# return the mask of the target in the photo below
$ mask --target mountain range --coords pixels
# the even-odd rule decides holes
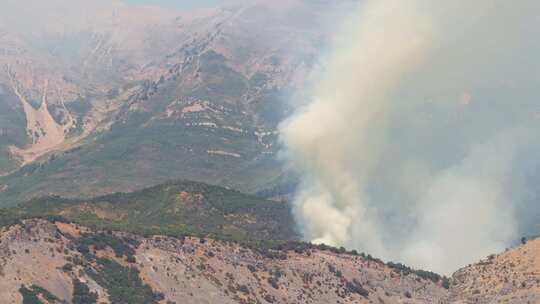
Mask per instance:
[[[226,186],[252,193],[294,183],[294,179],[280,163],[276,155],[279,149],[277,126],[291,110],[288,100],[294,88],[303,81],[330,33],[319,30],[348,5],[347,0],[338,5],[320,1],[257,1],[248,5],[234,4],[220,8],[183,12],[165,8],[128,5],[120,1],[57,1],[47,2],[47,14],[40,14],[38,9],[24,10],[26,4],[10,1],[3,5],[0,27],[0,108],[0,201],[4,206],[42,195],[91,196],[119,191],[129,191],[175,179],[188,179]],[[44,4],[39,1],[29,1],[33,8]],[[21,17],[14,19],[11,12],[20,12]]]
[[[334,24],[358,1],[348,0],[331,1],[321,0],[228,1],[219,8],[182,9],[138,4],[119,0],[8,0],[0,2],[0,298],[2,303],[118,303],[123,304],[240,303],[540,303],[540,239],[530,240],[445,276],[346,249],[302,242],[301,232],[291,211],[290,199],[300,181],[281,156],[280,126],[304,101],[297,88],[308,85],[334,35]],[[387,123],[396,131],[387,140],[398,142],[403,151],[384,150],[372,176],[381,189],[392,187],[396,181],[387,178],[397,168],[411,164],[409,155],[422,155],[432,167],[444,167],[444,162],[460,157],[476,134],[497,133],[494,120],[536,128],[540,122],[535,102],[522,102],[510,112],[495,91],[489,91],[495,102],[487,104],[473,99],[474,93],[441,93],[439,102],[398,108]],[[516,209],[526,220],[520,230],[537,235],[537,212],[528,208],[540,194],[531,190]],[[403,200],[375,188],[374,197],[383,200]],[[534,168],[528,170],[526,182],[534,185],[539,177]],[[445,130],[432,131],[433,121],[443,122]],[[476,113],[483,113],[485,121],[474,121]],[[475,131],[458,132],[468,126]],[[445,160],[438,155],[453,154]],[[520,165],[525,168],[530,155]],[[416,144],[420,137],[426,144]]]

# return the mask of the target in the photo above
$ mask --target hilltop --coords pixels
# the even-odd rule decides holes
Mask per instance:
[[[34,199],[10,209],[0,209],[0,225],[9,225],[28,218],[61,218],[94,228],[118,230],[143,234],[161,234],[174,236],[193,235],[212,236],[239,241],[258,240],[294,240],[298,238],[288,203],[270,201],[224,188],[190,181],[178,181],[159,185],[131,193],[119,193],[88,199],[66,199],[59,197],[47,197]]]

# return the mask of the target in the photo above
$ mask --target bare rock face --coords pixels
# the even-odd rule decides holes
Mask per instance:
[[[158,236],[147,238],[117,232],[95,232],[87,228],[65,223],[52,223],[40,220],[29,220],[2,231],[0,238],[0,295],[5,303],[21,303],[24,297],[29,297],[34,294],[43,303],[72,303],[74,297],[86,297],[95,299],[95,303],[118,303],[121,299],[132,303],[444,303],[448,298],[448,291],[432,281],[423,279],[414,274],[404,275],[376,260],[353,255],[315,249],[309,249],[302,252],[287,251],[268,253],[227,242],[189,237],[178,239]]]

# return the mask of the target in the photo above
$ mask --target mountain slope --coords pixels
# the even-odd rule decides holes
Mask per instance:
[[[194,182],[172,182],[131,193],[121,193],[94,198],[77,200],[54,197],[35,199],[13,208],[0,210],[0,295],[12,303],[19,303],[23,297],[36,303],[71,303],[73,296],[108,303],[120,303],[128,298],[131,303],[214,303],[218,298],[227,303],[537,303],[540,299],[540,238],[458,270],[449,279],[428,271],[414,270],[401,264],[383,262],[363,253],[298,242],[289,208],[286,203],[265,200],[223,188]]]
[[[413,274],[403,275],[380,262],[355,255],[334,253],[330,251],[315,249],[300,251],[276,250],[278,258],[261,254],[233,243],[188,237],[181,240],[164,237],[143,238],[133,235],[117,233],[99,233],[80,226],[58,222],[54,224],[43,221],[26,221],[1,232],[0,241],[0,264],[1,268],[0,295],[8,303],[19,303],[23,300],[37,299],[36,303],[71,303],[74,297],[87,299],[87,303],[149,303],[370,303],[435,303],[446,298],[448,292],[429,280],[423,279]]]
[[[277,124],[290,112],[289,100],[294,88],[305,81],[306,75],[331,33],[325,26],[350,4],[348,0],[335,3],[303,1],[257,1],[244,5],[192,12],[184,12],[126,5],[116,1],[109,5],[101,1],[91,4],[79,0],[73,8],[70,1],[57,0],[56,7],[69,6],[75,16],[94,16],[78,20],[72,28],[61,27],[69,21],[53,14],[41,16],[39,22],[16,26],[18,21],[7,18],[1,24],[9,35],[0,36],[10,48],[0,55],[0,64],[10,67],[0,77],[0,104],[7,103],[12,121],[0,122],[0,128],[9,136],[0,136],[0,172],[6,176],[0,179],[0,204],[15,204],[33,197],[51,194],[66,196],[91,196],[119,191],[128,192],[172,179],[187,179],[222,185],[253,193],[269,188],[278,188],[290,179],[278,158]],[[49,26],[36,27],[41,22]]]
[[[454,285],[452,291],[457,299],[464,303],[540,303],[540,239],[535,239],[530,241],[523,245],[503,253],[490,256],[485,260],[457,271],[453,276]]]
[[[293,240],[298,237],[288,204],[266,200],[219,187],[200,183],[184,181],[182,182],[172,182],[131,193],[119,193],[86,200],[73,200],[51,197],[35,199],[10,209],[0,209],[0,225],[9,225],[22,219],[38,217],[45,218],[63,218],[84,225],[106,229],[120,230],[145,234],[163,234],[175,236],[187,235],[211,235],[226,239],[241,241],[272,240]]]
[[[145,39],[156,25],[171,38],[169,44],[161,43],[170,47],[181,33],[172,33],[169,28],[176,26],[172,21],[175,17],[165,10],[147,9],[147,17],[143,18],[139,9],[123,5],[118,1],[111,2],[103,1],[49,1],[45,5],[40,1],[29,0],[24,2],[11,1],[2,4],[0,27],[0,43],[2,47],[0,54],[0,82],[4,90],[11,93],[7,102],[19,103],[19,107],[11,107],[11,111],[24,115],[27,123],[16,126],[27,133],[27,142],[13,142],[9,137],[0,148],[0,153],[11,158],[11,166],[0,166],[2,173],[11,172],[13,164],[26,164],[52,151],[66,149],[90,133],[100,120],[100,113],[104,104],[112,105],[115,101],[110,91],[133,79],[133,72],[144,62],[154,57],[158,48],[151,52],[145,47]],[[152,33],[156,39],[161,36]]]
[[[0,295],[8,303],[60,303],[172,303],[332,303],[537,303],[539,298],[538,245],[539,239],[460,270],[446,283],[433,273],[413,271],[398,264],[386,264],[369,256],[326,247],[297,243],[290,243],[271,248],[245,247],[237,243],[205,238],[190,237],[176,238],[161,236],[142,237],[137,235],[107,230],[100,231],[64,221],[27,220],[5,227],[0,231]]]

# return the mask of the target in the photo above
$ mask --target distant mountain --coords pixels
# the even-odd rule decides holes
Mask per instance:
[[[329,3],[314,1],[256,1],[249,4],[188,12],[159,8],[126,5],[119,1],[76,1],[54,0],[41,13],[31,10],[25,11],[18,2],[9,2],[0,13],[0,40],[0,139],[0,200],[4,205],[16,203],[40,195],[91,196],[119,191],[131,191],[170,180],[183,178],[232,187],[252,193],[273,188],[284,188],[291,178],[277,159],[277,125],[290,111],[289,100],[295,87],[302,82],[330,35],[325,25],[350,3],[346,1]],[[37,21],[15,20],[8,15],[11,10]],[[41,1],[30,1],[31,7],[43,7]],[[71,12],[66,16],[56,13],[63,10]]]

